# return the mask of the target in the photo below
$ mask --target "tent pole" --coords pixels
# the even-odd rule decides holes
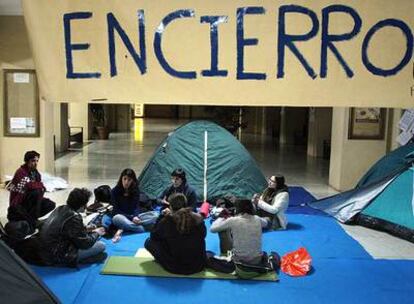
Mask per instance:
[[[237,134],[238,132],[238,138],[241,143],[242,131],[242,124],[243,120],[242,115],[243,117],[243,110],[241,106],[239,109],[239,116],[238,125],[238,129]]]
[[[204,131],[204,202],[207,202],[207,155],[208,137],[208,132],[206,131]]]
[[[412,206],[412,213],[414,217],[414,164],[413,164],[410,169],[413,173],[413,193],[411,202]]]

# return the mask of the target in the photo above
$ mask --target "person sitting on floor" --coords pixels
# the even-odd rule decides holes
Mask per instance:
[[[55,209],[45,221],[40,230],[39,235],[42,252],[45,254],[44,259],[46,263],[51,265],[75,267],[79,262],[80,264],[103,262],[107,256],[105,252],[105,244],[97,239],[105,233],[105,229],[101,227],[89,232],[83,223],[82,217],[80,213],[84,210],[92,193],[87,189],[74,188],[69,194],[66,204]]]
[[[256,214],[265,219],[266,219],[267,223],[266,229],[275,230],[283,230],[287,228],[287,219],[285,213],[288,207],[289,203],[289,194],[287,185],[285,184],[285,180],[284,176],[280,175],[276,175],[270,177],[268,181],[268,186],[261,195],[255,194],[252,199],[252,201],[255,205],[257,210]]]
[[[195,189],[187,182],[185,170],[178,168],[171,173],[171,178],[172,184],[165,189],[158,197],[157,202],[167,208],[169,203],[167,198],[174,193],[180,193],[184,194],[186,198],[188,203],[188,207],[192,208],[195,212],[197,209],[197,195]]]
[[[104,215],[102,221],[102,225],[108,230],[111,224],[115,226],[117,230],[113,238],[113,242],[118,242],[121,238],[123,231],[127,231],[139,233],[145,232],[147,230],[154,224],[158,217],[158,212],[152,211],[142,212],[140,204],[140,191],[138,187],[138,182],[134,170],[127,168],[122,171],[116,186],[111,190],[111,203],[113,206],[112,212],[108,215]]]
[[[44,197],[45,190],[46,190],[41,180],[41,176],[37,169],[40,154],[35,151],[27,151],[24,156],[24,164],[16,171],[12,180],[6,188],[10,191],[9,204],[7,215],[9,222],[24,222],[23,225],[28,227],[27,231],[29,235],[34,232],[39,223],[38,219],[53,210],[56,205],[53,201]]]
[[[210,255],[207,260],[207,267],[223,272],[231,273],[236,270],[235,263],[245,263],[251,265],[268,265],[268,257],[266,253],[262,251],[262,229],[268,225],[266,220],[255,215],[255,208],[250,200],[237,200],[235,204],[236,209],[235,216],[231,216],[226,212],[222,212],[221,216],[213,222],[210,231],[214,233],[219,233],[220,245],[222,255],[227,255],[231,250],[231,260],[223,260],[215,258]],[[273,263],[273,269],[277,270],[280,257],[273,251],[270,256]]]
[[[205,268],[206,254],[205,244],[206,230],[203,218],[198,214],[194,213],[191,208],[186,208],[187,204],[186,197],[180,193],[174,193],[168,199],[171,212],[167,212],[166,215],[161,215],[149,237],[145,243],[145,248],[153,255],[155,259],[163,268],[172,273],[181,274],[193,274],[201,271]]]

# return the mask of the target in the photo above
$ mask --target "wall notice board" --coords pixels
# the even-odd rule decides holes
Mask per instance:
[[[39,101],[38,86],[35,70],[4,70],[4,136],[25,137],[40,137],[39,110]]]

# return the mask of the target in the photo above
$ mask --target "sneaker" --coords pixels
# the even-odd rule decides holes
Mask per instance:
[[[83,259],[79,261],[79,264],[93,264],[97,263],[100,264],[104,262],[108,256],[109,255],[105,252],[100,252],[99,254]]]
[[[277,272],[279,272],[281,261],[280,255],[276,252],[272,251],[271,252],[268,259],[269,263],[271,264],[273,269]]]

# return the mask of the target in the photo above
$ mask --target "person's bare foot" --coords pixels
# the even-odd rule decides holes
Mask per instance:
[[[119,242],[121,239],[123,231],[122,229],[119,229],[115,234],[113,238],[112,237],[112,242],[115,243]]]

